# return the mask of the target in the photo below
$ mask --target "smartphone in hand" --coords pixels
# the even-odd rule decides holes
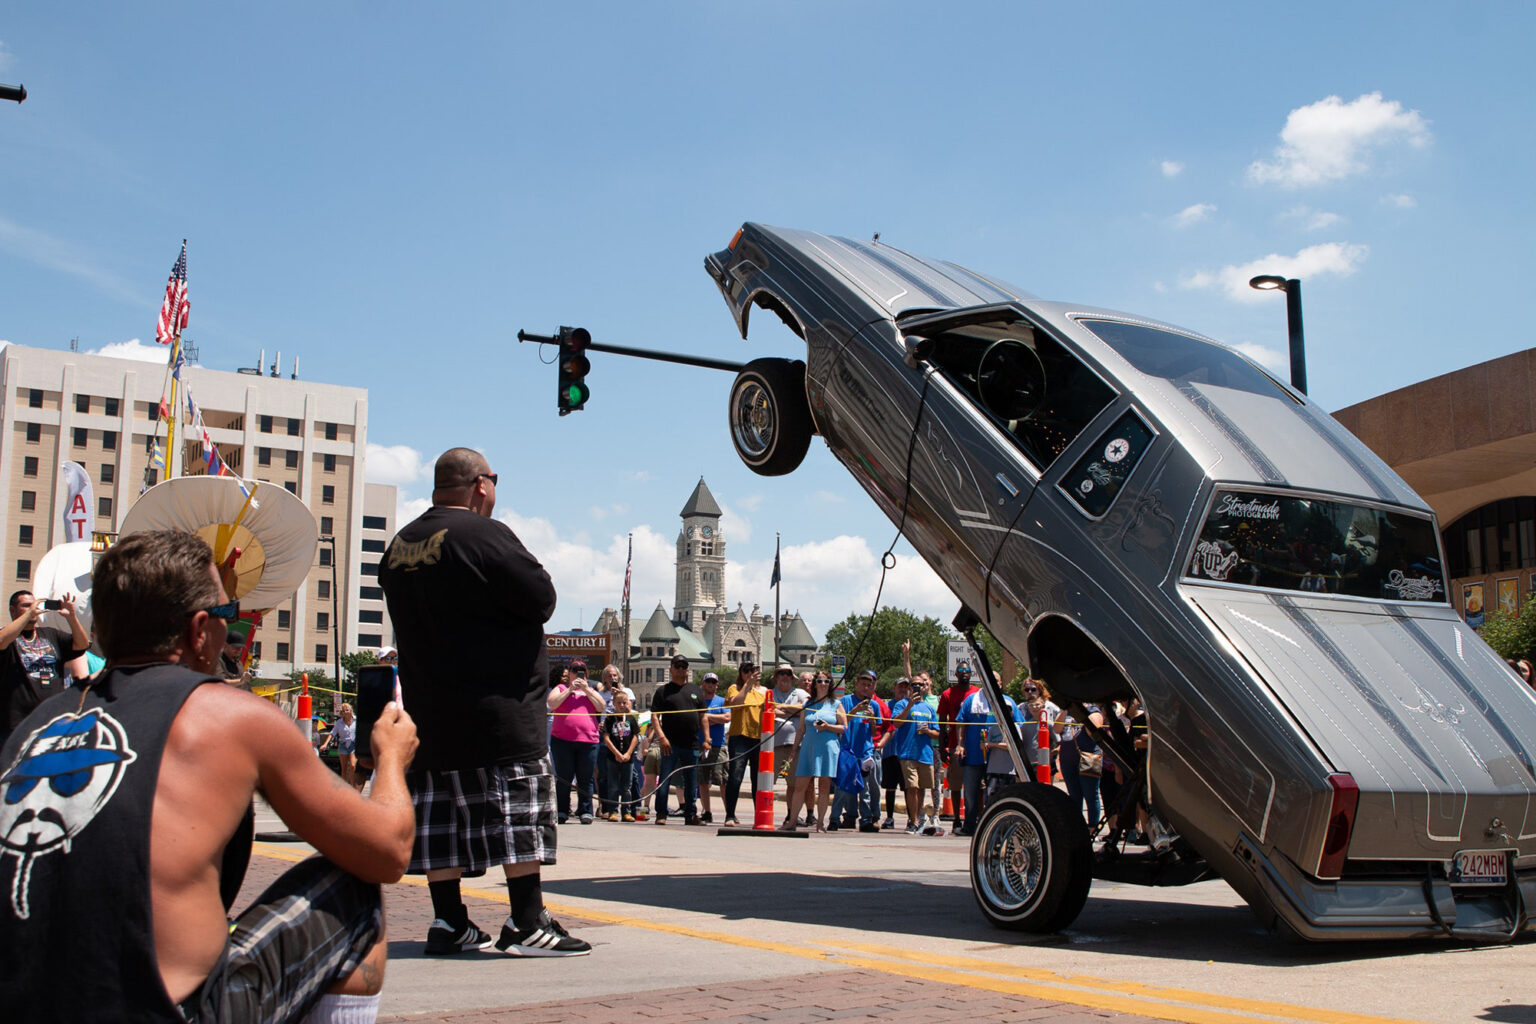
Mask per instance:
[[[399,688],[397,668],[392,665],[372,665],[358,669],[358,692],[356,712],[356,751],[359,758],[372,758],[370,739],[372,726],[381,715],[386,704],[399,700]]]

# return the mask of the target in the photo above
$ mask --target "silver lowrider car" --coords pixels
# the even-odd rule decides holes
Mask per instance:
[[[1177,836],[1170,848],[1111,856],[1094,851],[1080,813],[1053,787],[1017,784],[989,806],[972,841],[972,884],[983,913],[1000,927],[1062,929],[1081,912],[1092,877],[1169,885],[1220,875],[1270,924],[1314,940],[1436,936],[1504,940],[1529,927],[1536,873],[1536,698],[1449,605],[1437,524],[1430,509],[1394,472],[1320,408],[1235,351],[1187,330],[1108,310],[1042,300],[986,276],[879,244],[749,223],[705,263],[745,338],[753,305],[771,311],[806,343],[806,360],[754,359],[735,378],[729,424],[740,458],[763,475],[791,472],[816,433],[960,599],[963,625],[977,619],[1049,684],[1059,704],[1140,698],[1150,718],[1144,769],[1115,718],[1098,735],[1156,821]]]

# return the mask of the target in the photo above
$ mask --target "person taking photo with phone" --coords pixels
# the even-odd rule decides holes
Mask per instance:
[[[91,642],[91,636],[78,616],[73,595],[67,594],[57,602],[57,609],[49,609],[28,590],[20,590],[11,595],[9,605],[11,621],[0,629],[0,709],[5,717],[0,722],[0,743],[46,698],[62,691],[69,685],[69,663],[84,655]],[[38,624],[44,610],[61,610],[70,626],[70,632]]]

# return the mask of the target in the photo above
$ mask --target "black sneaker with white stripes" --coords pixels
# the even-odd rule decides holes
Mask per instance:
[[[538,924],[527,930],[514,930],[510,918],[502,927],[500,936],[495,943],[496,948],[511,956],[526,957],[555,957],[587,955],[591,950],[590,944],[570,936],[562,926],[550,916],[547,911],[542,912]]]
[[[434,919],[429,929],[425,951],[427,955],[442,956],[487,949],[493,941],[491,936],[466,919],[466,927],[457,933],[448,922],[441,919]]]

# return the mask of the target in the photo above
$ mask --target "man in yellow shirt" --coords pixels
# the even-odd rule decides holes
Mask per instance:
[[[768,689],[761,684],[759,666],[745,661],[739,669],[739,682],[727,691],[726,706],[730,711],[731,719],[728,730],[729,765],[724,800],[727,827],[738,826],[736,811],[744,772],[750,773],[754,800],[758,791],[757,772],[758,747],[761,741],[761,716]]]

